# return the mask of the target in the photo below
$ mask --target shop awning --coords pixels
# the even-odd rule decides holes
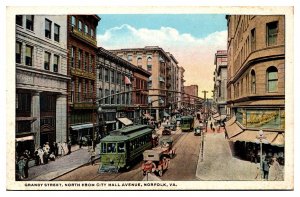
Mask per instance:
[[[245,130],[245,131],[234,137],[230,138],[230,140],[234,142],[238,141],[251,142],[256,143],[258,138],[258,131],[250,130]],[[265,139],[271,144],[274,140],[278,134],[277,132],[264,132]]]
[[[123,118],[117,118],[118,122],[119,121],[126,126],[131,125],[133,125],[133,122],[129,119],[125,117]]]
[[[170,115],[166,112],[164,112],[164,117],[169,117]]]
[[[226,122],[225,123],[226,126],[230,126],[231,125],[234,123],[235,123],[236,119],[236,116],[234,116]]]
[[[84,124],[71,126],[71,129],[74,130],[78,130],[82,129],[91,128],[93,127],[93,124],[91,123],[89,124]]]
[[[218,113],[214,114],[213,113],[213,117],[214,119],[220,116],[220,114]]]
[[[150,119],[154,119],[151,115],[147,113],[148,114],[144,114],[144,118],[148,119],[152,120]]]
[[[275,139],[271,142],[271,145],[276,146],[283,147],[284,145],[284,133],[281,133],[277,135]]]
[[[17,138],[16,139],[17,142],[21,142],[30,140],[34,140],[34,136],[30,135],[30,136],[21,137]]]
[[[37,117],[16,117],[16,121],[33,121],[37,120]]]
[[[229,125],[225,125],[225,128],[229,139],[243,132],[243,130],[235,121],[233,124]]]

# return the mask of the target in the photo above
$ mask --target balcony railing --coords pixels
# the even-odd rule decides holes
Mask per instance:
[[[92,46],[97,46],[97,41],[93,38],[92,38],[84,33],[84,32],[77,30],[79,29],[73,28],[72,31],[74,34],[76,36],[84,40],[85,41],[89,42],[87,43],[94,45]]]

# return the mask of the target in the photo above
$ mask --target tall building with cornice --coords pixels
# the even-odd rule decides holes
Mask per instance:
[[[227,134],[230,141],[235,142],[235,149],[242,158],[249,159],[251,153],[257,154],[260,146],[256,142],[262,137],[267,144],[263,144],[263,155],[270,157],[277,157],[283,164],[284,156],[285,113],[285,17],[281,15],[227,15],[228,31],[228,62],[227,105],[230,110],[231,118],[226,125]],[[263,132],[263,137],[259,135]]]
[[[67,75],[67,28],[66,26],[67,16],[59,15],[16,15],[16,85],[16,153],[21,154],[27,149],[33,154],[35,148],[41,146],[47,142],[51,143],[56,142],[65,142],[67,137],[66,125],[67,123],[67,83],[70,79]]]
[[[72,144],[78,143],[83,137],[91,138],[95,138],[94,134],[97,129],[96,99],[96,56],[97,48],[96,31],[100,18],[96,15],[67,15],[67,38],[68,60],[68,74],[71,78],[71,79],[68,85],[68,121],[67,125],[68,133],[68,140],[71,140]]]
[[[155,117],[156,120],[161,120],[165,114],[166,110],[164,109],[169,105],[167,97],[168,97],[167,93],[168,87],[171,87],[171,76],[168,75],[169,70],[167,70],[172,68],[172,61],[173,63],[173,67],[177,67],[174,65],[177,64],[177,60],[161,48],[157,46],[147,46],[143,48],[134,48],[124,49],[110,50],[111,52],[135,65],[144,69],[151,73],[148,82],[149,95],[148,100],[149,106],[149,110],[152,117]],[[170,86],[166,87],[168,82],[170,82]],[[169,79],[166,77],[169,76]]]

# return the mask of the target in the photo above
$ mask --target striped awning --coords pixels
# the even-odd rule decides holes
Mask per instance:
[[[236,116],[234,116],[231,118],[226,122],[225,123],[226,126],[229,126],[233,124],[233,122],[234,124],[236,120]]]
[[[271,143],[271,145],[276,146],[283,147],[285,143],[284,137],[284,133],[279,133],[276,137]]]
[[[243,132],[243,130],[235,121],[233,124],[229,125],[225,125],[225,127],[227,134],[228,138],[230,139],[235,136]]]
[[[258,139],[258,131],[254,130],[246,130],[231,138],[230,137],[230,141],[237,142],[235,141],[239,141],[250,142],[257,143]],[[264,132],[265,140],[270,144],[274,141],[278,134],[278,132],[266,132],[268,131]]]
[[[126,126],[133,125],[133,122],[129,119],[125,117],[123,118],[117,118],[118,122],[119,121]]]

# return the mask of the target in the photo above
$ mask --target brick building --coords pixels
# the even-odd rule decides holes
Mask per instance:
[[[71,140],[73,144],[78,142],[83,137],[92,138],[96,120],[97,120],[96,107],[94,103],[96,96],[96,53],[97,49],[96,30],[100,18],[96,15],[67,15],[67,37],[68,59],[68,75],[72,78],[68,86],[68,125],[67,129],[69,130],[68,136]]]
[[[273,15],[271,16],[241,15],[227,15],[228,29],[228,62],[227,105],[232,118],[227,122],[226,127],[229,140],[235,143],[235,149],[240,156],[246,159],[250,158],[251,153],[257,154],[259,147],[255,142],[259,139],[258,131],[263,130],[265,139],[269,144],[263,144],[263,155],[267,157],[273,156],[278,157],[282,161],[284,157],[285,108],[285,20],[284,16]]]
[[[120,49],[116,50],[110,50],[111,52],[135,65],[144,69],[151,73],[151,75],[148,80],[149,95],[148,100],[149,105],[150,109],[149,110],[152,117],[155,117],[156,120],[162,119],[165,114],[165,109],[169,104],[167,98],[167,93],[168,87],[171,87],[171,78],[172,75],[168,69],[172,69],[172,63],[173,67],[177,67],[177,61],[171,54],[166,52],[161,48],[157,46],[147,46],[143,48]],[[167,87],[167,82],[170,82],[170,86]],[[167,78],[168,74],[171,74],[168,80]],[[172,70],[175,72],[175,69]]]

